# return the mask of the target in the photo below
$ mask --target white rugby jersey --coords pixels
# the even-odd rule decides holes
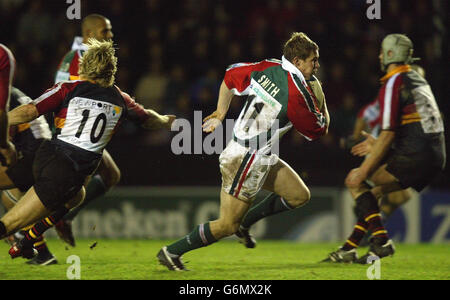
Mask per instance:
[[[103,88],[95,84],[85,81],[77,80],[79,81],[60,82],[33,101],[40,115],[50,112],[55,112],[55,118],[54,120],[56,129],[53,138],[82,149],[96,153],[101,154],[113,135],[116,129],[120,124],[122,118],[125,117],[140,124],[146,121],[150,117],[145,109],[134,101],[129,95],[123,92],[116,86],[107,88]]]

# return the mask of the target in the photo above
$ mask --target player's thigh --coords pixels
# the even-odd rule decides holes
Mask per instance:
[[[372,175],[370,179],[375,185],[371,190],[374,195],[378,198],[380,198],[384,195],[394,192],[400,191],[404,189],[397,178],[386,170],[386,164],[379,167]]]
[[[404,189],[404,190],[393,192],[388,194],[387,197],[388,203],[397,206],[403,205],[405,203],[412,197],[410,189]]]
[[[51,213],[43,204],[40,200],[35,191],[33,186],[25,194],[18,202],[14,207],[5,214],[1,220],[7,228],[8,232],[14,232],[22,228],[33,224]]]
[[[247,212],[251,204],[251,202],[242,201],[235,197],[227,193],[221,188],[220,203],[220,213],[219,220],[225,221],[228,223],[240,223]]]
[[[234,234],[238,230],[241,223],[251,204],[238,199],[226,192],[222,188],[220,198],[221,198],[220,207],[220,215],[218,219],[210,222],[210,229],[212,234],[216,239],[220,239],[227,236]]]
[[[309,201],[310,197],[310,191],[301,178],[288,164],[281,159],[279,159],[277,163],[271,168],[264,184],[263,189],[276,193],[291,204],[297,206]]]
[[[97,173],[101,176],[104,181],[105,185],[109,187],[116,185],[120,180],[121,173],[119,168],[107,150],[105,149],[103,153],[101,161],[97,170]]]

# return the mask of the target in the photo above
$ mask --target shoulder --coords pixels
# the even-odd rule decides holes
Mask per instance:
[[[257,62],[243,62],[232,64],[227,67],[227,71],[238,68],[242,68],[244,67],[251,68],[255,68],[259,69],[263,68],[267,68],[278,65],[281,66],[281,61],[276,59],[265,59],[265,60]]]

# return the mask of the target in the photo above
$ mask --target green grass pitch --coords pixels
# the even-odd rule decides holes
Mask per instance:
[[[82,280],[98,280],[102,279],[129,280],[133,279],[140,280],[319,280],[367,280],[367,266],[351,264],[341,264],[319,263],[330,251],[335,249],[339,244],[307,244],[282,241],[260,241],[255,249],[246,249],[235,240],[227,240],[187,253],[183,258],[191,272],[170,272],[158,263],[155,257],[159,249],[171,241],[145,240],[78,240],[75,248],[68,247],[57,239],[49,239],[48,244],[58,260],[58,264],[49,266],[30,266],[25,264],[25,260],[21,258],[13,260],[8,255],[9,246],[2,241],[0,245],[0,280],[38,280],[43,279],[66,280],[68,267],[72,266],[65,261],[70,255],[77,255],[80,259],[80,275]],[[381,259],[380,276],[382,280],[404,279],[415,280],[450,279],[450,248],[448,244],[438,245],[424,244],[416,245],[396,244],[397,252],[394,257]],[[361,248],[358,254],[363,255],[368,248]],[[97,246],[91,248],[95,241]]]

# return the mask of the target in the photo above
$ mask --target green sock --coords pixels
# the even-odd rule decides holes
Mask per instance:
[[[79,206],[71,210],[64,218],[64,220],[73,220],[79,212],[82,209],[95,199],[103,195],[107,192],[107,189],[100,175],[96,175],[91,178],[86,188],[86,195],[84,200],[82,204]]]
[[[283,199],[278,195],[274,193],[271,193],[264,199],[259,203],[250,209],[241,224],[241,227],[248,229],[259,220],[268,216],[274,215],[282,212],[294,209],[294,207],[292,207]]]
[[[167,249],[169,253],[177,255],[181,255],[189,251],[199,248],[207,246],[217,241],[212,234],[210,228],[209,222],[207,223],[198,225],[192,232],[183,238],[168,246],[167,245]]]

